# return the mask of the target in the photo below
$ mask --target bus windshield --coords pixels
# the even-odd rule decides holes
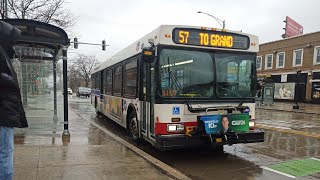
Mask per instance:
[[[220,98],[236,98],[255,97],[255,92],[254,85],[255,79],[254,62],[255,56],[253,55],[236,54],[226,53],[215,53],[214,56],[216,70],[216,74],[217,96]]]
[[[159,54],[160,90],[162,97],[176,97],[199,98],[211,98],[215,99],[220,98],[239,98],[254,97],[254,66],[254,54],[250,55],[226,53],[213,53],[197,51],[170,49],[163,49]],[[176,78],[177,83],[173,82]]]

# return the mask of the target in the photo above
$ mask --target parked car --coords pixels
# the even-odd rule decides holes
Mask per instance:
[[[67,91],[69,95],[73,95],[71,94],[73,93],[71,88],[68,88]]]
[[[67,88],[67,93],[68,95],[72,95],[73,93],[73,92],[71,88]],[[62,91],[62,95],[64,95],[63,89]]]
[[[78,97],[83,96],[89,97],[91,93],[91,89],[86,87],[79,87],[76,93],[76,94]]]

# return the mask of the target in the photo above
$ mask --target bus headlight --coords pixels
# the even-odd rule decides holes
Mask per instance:
[[[182,124],[167,124],[167,132],[184,132],[184,125]]]
[[[255,126],[255,119],[250,119],[249,122],[249,129],[253,130]]]

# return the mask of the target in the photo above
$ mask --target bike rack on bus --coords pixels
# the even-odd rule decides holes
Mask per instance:
[[[224,112],[227,107],[227,111],[229,109],[234,109],[237,113],[238,109],[236,107],[232,106],[228,106],[224,107],[223,106],[221,107],[210,107],[206,108],[206,112],[205,110],[206,115],[206,117],[209,110],[217,111],[218,109],[218,111],[223,110]]]
[[[206,117],[209,110],[218,111],[222,110],[225,111],[225,109],[230,110],[228,109],[233,109],[237,112],[238,112],[240,111],[236,108],[238,107],[232,106],[224,106],[220,107],[210,107],[206,108],[205,115],[206,113]],[[235,135],[237,141],[238,140],[239,140],[238,134],[235,132],[229,132],[229,134]],[[227,144],[228,142],[228,138],[226,134],[224,132],[223,135],[226,141]],[[212,134],[209,134],[210,140],[212,144],[213,142]]]

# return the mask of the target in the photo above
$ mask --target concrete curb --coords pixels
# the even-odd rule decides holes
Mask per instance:
[[[171,178],[181,180],[191,180],[191,179],[181,172],[175,169],[161,161],[155,158],[138,148],[119,137],[114,134],[111,132],[105,129],[101,126],[94,122],[84,117],[74,109],[73,109],[69,107],[70,111],[71,110],[79,116],[87,121],[114,139],[133,151],[134,152],[140,156],[148,162],[153,166],[166,174]]]

